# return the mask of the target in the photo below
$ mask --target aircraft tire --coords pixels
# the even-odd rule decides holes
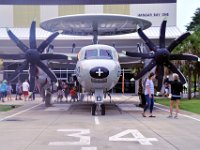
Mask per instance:
[[[105,104],[102,104],[101,107],[101,115],[103,115],[104,117],[105,113]]]
[[[91,110],[92,116],[95,116],[96,108],[96,104],[92,104]]]

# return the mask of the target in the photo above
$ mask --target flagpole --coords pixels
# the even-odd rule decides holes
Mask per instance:
[[[122,74],[122,92],[124,95],[124,69],[123,67]]]

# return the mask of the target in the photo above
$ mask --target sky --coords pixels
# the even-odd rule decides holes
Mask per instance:
[[[185,25],[188,25],[191,21],[192,20],[191,17],[194,16],[194,13],[197,8],[200,8],[200,0],[177,0],[177,25],[182,32],[185,32],[186,30]]]

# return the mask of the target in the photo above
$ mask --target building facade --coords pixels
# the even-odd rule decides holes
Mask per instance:
[[[145,32],[149,38],[156,42],[158,41],[159,35],[160,25],[163,19],[167,18],[166,43],[169,43],[181,34],[180,30],[176,26],[176,21],[177,11],[176,0],[103,0],[99,1],[91,0],[70,0],[66,1],[54,0],[32,0],[28,1],[24,0],[8,0],[4,1],[0,0],[0,53],[19,53],[20,51],[10,40],[6,32],[6,28],[10,28],[24,43],[28,43],[29,35],[29,28],[32,20],[36,20],[37,26],[36,35],[39,43],[51,34],[39,28],[39,25],[42,21],[61,16],[77,14],[94,14],[98,13],[109,14],[119,14],[135,16],[151,21],[153,26],[146,30]],[[53,43],[55,53],[62,53],[71,54],[71,44],[76,43],[75,55],[79,51],[81,47],[91,44],[92,37],[79,37],[63,35],[59,35]],[[109,37],[98,37],[101,44],[113,45],[114,43],[118,52],[121,53],[122,50],[126,50],[137,51],[136,43],[144,43],[136,33],[135,33],[125,35]],[[70,81],[73,77],[73,67],[69,69],[69,67],[53,67],[54,71],[59,79]],[[125,76],[126,86],[127,92],[133,92],[137,93],[137,88],[131,80],[132,79],[132,75],[131,71],[134,66],[126,69]],[[4,75],[2,78],[8,77],[13,72],[15,67],[20,64],[17,62],[4,60]],[[120,93],[121,84],[120,79],[115,91]],[[25,78],[28,72],[26,72],[19,78]]]
[[[86,0],[67,1],[49,0],[32,0],[28,1],[22,0],[16,1],[12,0],[8,0],[5,2],[0,0],[0,19],[4,21],[0,21],[0,27],[13,27],[18,28],[29,27],[31,21],[34,19],[39,23],[45,20],[56,17],[67,15],[77,14],[100,13],[121,14],[134,16],[143,18],[151,21],[153,26],[159,26],[161,21],[166,17],[168,21],[168,26],[176,26],[176,0],[122,0],[112,1],[106,0],[101,6],[98,1]],[[73,6],[72,3],[76,3]],[[58,5],[52,5],[54,4],[60,4]],[[103,0],[100,1],[103,3]],[[116,3],[118,4],[111,4]]]

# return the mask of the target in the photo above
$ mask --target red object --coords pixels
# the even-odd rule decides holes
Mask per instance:
[[[70,90],[70,94],[72,97],[75,96],[75,91],[76,90],[72,89]]]
[[[29,94],[29,92],[27,91],[23,91],[23,95],[26,96],[30,95]]]

